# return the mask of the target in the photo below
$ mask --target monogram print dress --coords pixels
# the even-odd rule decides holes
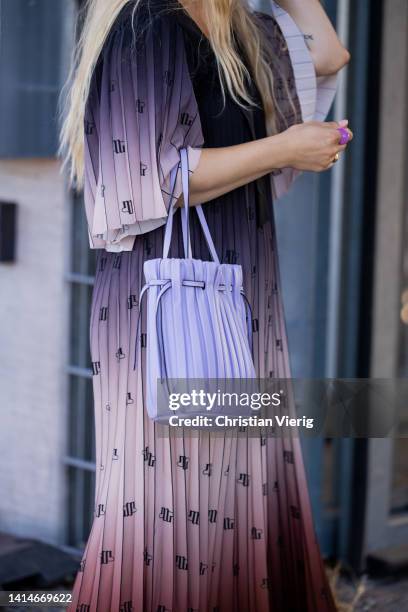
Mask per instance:
[[[230,146],[266,136],[265,119],[257,87],[249,85],[256,107],[242,108],[227,93],[224,105],[216,65],[210,45],[188,14],[168,1],[149,0],[136,6],[130,1],[121,12],[106,41],[93,77],[85,118],[85,205],[91,247],[98,250],[90,329],[95,415],[96,455],[96,486],[93,524],[75,582],[70,612],[249,612],[330,611],[335,609],[315,535],[299,438],[243,435],[231,429],[222,436],[204,430],[197,436],[155,424],[148,418],[144,395],[145,357],[145,315],[138,299],[144,283],[143,264],[147,259],[161,257],[165,222],[170,202],[169,175],[179,163],[179,147],[187,147],[191,173],[196,169],[203,147]],[[243,266],[245,293],[252,307],[253,350],[259,377],[291,377],[280,282],[273,207],[295,178],[295,171],[287,169],[232,191],[203,205],[220,260]],[[281,110],[277,118],[280,131],[293,123],[326,116],[334,95],[334,79],[317,79],[303,36],[289,16],[273,3],[273,16],[254,14],[272,49],[271,67],[275,76],[275,94]],[[192,241],[194,257],[210,258],[196,219],[192,214]],[[182,257],[181,233],[177,214],[171,257]],[[139,313],[142,327],[140,341],[135,342]],[[179,176],[175,196],[182,192]],[[134,352],[140,357],[134,370]]]

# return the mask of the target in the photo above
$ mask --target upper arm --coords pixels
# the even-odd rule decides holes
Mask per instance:
[[[349,61],[350,55],[348,51],[344,48],[332,23],[320,1],[316,0],[297,2],[279,0],[280,10],[285,10],[288,12],[302,34],[308,47],[318,76],[325,76],[336,73]],[[276,11],[276,3],[272,3],[274,4],[273,10]]]
[[[114,28],[105,44],[93,82],[90,96],[87,104],[85,124],[85,201],[91,247],[112,250],[131,250],[136,234],[148,232],[164,223],[171,202],[170,183],[170,171],[179,164],[179,148],[188,147],[190,157],[190,166],[193,170],[198,163],[201,147],[203,143],[200,119],[185,57],[183,36],[178,25],[170,18],[159,16],[142,28],[136,19],[134,23],[136,38],[129,17]],[[182,190],[178,179],[174,197]]]
[[[303,121],[314,120],[325,120],[333,102],[336,90],[336,78],[334,74],[326,78],[318,75],[312,55],[307,45],[303,34],[290,15],[273,1],[272,6],[273,16],[263,15],[266,24],[269,24],[270,37],[276,36],[276,31],[280,32],[280,35],[284,40],[293,75],[294,85],[299,102]]]
[[[295,92],[300,109],[301,121],[317,120],[322,121],[326,119],[332,105],[336,91],[336,74],[326,77],[318,76],[312,56],[306,44],[304,36],[290,15],[273,2],[272,6],[273,16],[261,15],[269,35],[270,43],[276,45],[276,40],[284,41],[283,54],[278,58],[280,62],[289,63],[293,82],[292,86]],[[275,199],[279,198],[287,192],[296,178],[301,173],[291,168],[286,168],[278,172],[275,172],[272,177],[272,186]]]

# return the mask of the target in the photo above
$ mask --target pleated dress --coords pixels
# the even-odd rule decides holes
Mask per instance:
[[[71,612],[309,612],[336,610],[315,534],[299,437],[244,436],[231,429],[222,436],[204,430],[198,436],[155,425],[148,417],[144,397],[145,355],[145,318],[142,307],[140,339],[136,340],[145,260],[162,256],[163,228],[170,203],[169,174],[178,163],[180,146],[188,148],[190,171],[194,173],[203,147],[230,146],[266,136],[265,119],[256,86],[248,85],[258,106],[243,110],[227,93],[224,105],[214,56],[208,41],[184,10],[170,10],[169,2],[151,0],[148,6],[143,1],[134,15],[134,2],[125,6],[111,30],[94,73],[85,118],[85,204],[91,248],[98,249],[90,328],[95,414],[96,456],[96,486],[93,524],[74,585]],[[273,208],[277,199],[289,188],[297,172],[287,169],[232,191],[205,204],[204,210],[220,259],[243,267],[245,292],[253,312],[254,361],[260,378],[291,378],[282,299]],[[298,121],[326,117],[335,89],[333,79],[317,79],[303,37],[289,16],[273,3],[274,16],[254,15],[273,49],[276,97],[283,112],[278,116],[280,130]],[[205,242],[192,210],[192,242],[194,257],[210,259]],[[171,257],[183,257],[177,213]],[[175,196],[182,190],[179,176]]]

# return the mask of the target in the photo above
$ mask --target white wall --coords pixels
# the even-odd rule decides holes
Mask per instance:
[[[0,530],[57,543],[63,540],[64,516],[65,473],[62,462],[66,441],[66,375],[64,369],[66,363],[67,343],[68,288],[64,278],[69,237],[69,206],[64,189],[64,182],[59,173],[59,162],[52,160],[1,160],[0,165],[0,199],[15,201],[18,205],[17,240],[17,259],[15,263],[0,263]]]

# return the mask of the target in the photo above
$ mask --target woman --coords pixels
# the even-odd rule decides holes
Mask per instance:
[[[147,415],[143,396],[144,358],[144,316],[137,369],[132,370],[144,260],[162,256],[163,228],[170,204],[170,171],[179,164],[181,146],[189,151],[191,204],[205,203],[205,214],[222,261],[243,265],[245,291],[253,309],[254,359],[259,377],[290,377],[272,205],[301,170],[320,171],[330,168],[347,145],[340,144],[339,123],[323,123],[334,96],[334,75],[348,62],[348,52],[343,48],[318,0],[285,0],[280,7],[272,2],[274,17],[251,12],[244,0],[90,0],[80,42],[62,138],[76,183],[83,184],[91,248],[99,249],[93,298],[90,335],[94,387],[97,461],[94,522],[76,580],[70,610],[87,611],[185,612],[190,611],[311,611],[335,609],[314,532],[299,441],[294,439],[218,437],[203,433],[197,438],[160,432]],[[208,258],[206,245],[193,217],[192,240],[195,257]],[[182,257],[179,224],[172,257]],[[175,194],[181,205],[181,183],[178,175]]]

